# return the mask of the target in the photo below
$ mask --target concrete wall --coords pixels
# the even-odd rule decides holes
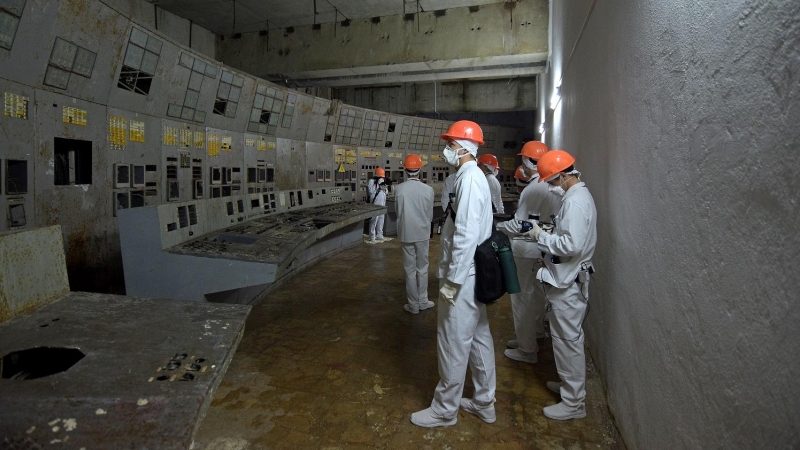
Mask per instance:
[[[536,77],[519,78],[486,80],[463,80],[446,82],[430,82],[378,87],[334,88],[333,97],[345,103],[371,109],[403,114],[462,112],[501,112],[533,110],[537,109]]]
[[[181,18],[145,0],[101,0],[107,5],[132,21],[152,31],[158,31],[177,43],[190,48],[206,56],[217,59],[216,50],[216,34],[186,19]]]
[[[287,29],[270,30],[268,34],[243,33],[238,40],[226,35],[220,43],[220,57],[227,64],[258,76],[274,74],[366,66],[402,65],[411,63],[494,57],[498,56],[547,53],[547,3],[543,0],[527,0],[484,5],[474,12],[466,8],[449,8],[444,16],[438,16],[433,12],[416,13],[413,20],[405,20],[403,15],[382,17],[377,25],[369,19],[353,20],[344,28],[340,22],[321,24],[320,29],[314,30],[311,26],[293,27],[291,32]]]
[[[566,62],[593,2],[553,2],[553,63],[549,82],[563,74],[562,101],[553,115],[554,129],[546,134],[548,143],[572,151],[597,204],[599,218],[595,281],[591,290],[591,308],[586,324],[589,347],[608,387],[609,405],[629,449],[715,448],[784,449],[800,447],[800,389],[796,380],[800,369],[800,309],[796,308],[800,238],[798,201],[800,154],[800,3],[792,0],[708,2],[674,2],[622,0],[597,2],[571,61]]]

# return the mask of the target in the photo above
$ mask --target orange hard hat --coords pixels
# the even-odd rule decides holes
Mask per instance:
[[[519,179],[524,181],[527,182],[532,178],[532,176],[528,174],[525,170],[524,166],[520,165],[516,170],[514,176],[515,179]]]
[[[479,145],[484,145],[483,133],[479,125],[475,122],[464,120],[456,122],[450,126],[446,133],[440,135],[440,138],[447,141],[449,140],[464,139],[475,142]]]
[[[378,167],[374,170],[374,174],[379,177],[385,177],[385,171],[383,168],[379,167]]]
[[[537,141],[530,141],[525,143],[521,151],[518,155],[528,157],[536,161],[538,161],[543,155],[549,151],[548,147],[544,143]]]
[[[416,154],[410,154],[405,157],[404,163],[404,168],[408,170],[416,170],[422,168],[423,164],[421,158]]]
[[[499,162],[497,158],[491,154],[483,154],[477,159],[478,164],[492,166],[494,170],[499,170]]]
[[[553,150],[544,154],[539,160],[537,166],[537,170],[540,177],[539,182],[550,181],[554,176],[572,166],[576,159],[564,150]]]

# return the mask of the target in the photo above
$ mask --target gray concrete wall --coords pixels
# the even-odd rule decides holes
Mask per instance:
[[[629,449],[711,448],[784,449],[800,447],[800,389],[796,380],[800,369],[797,297],[800,241],[798,201],[800,156],[800,3],[793,1],[672,2],[623,0],[597,2],[570,63],[566,63],[591,2],[553,2],[554,36],[551,81],[563,74],[562,100],[554,115],[555,130],[547,135],[548,143],[575,153],[598,208],[597,272],[591,290],[591,306],[586,325],[590,349],[607,385],[609,405]]]
[[[435,82],[412,83],[391,86],[338,88],[333,90],[333,97],[345,103],[366,108],[401,114],[464,112],[501,112],[533,110],[537,109],[536,76],[487,80],[463,80],[448,82]]]
[[[186,19],[181,18],[145,0],[100,0],[104,3],[132,21],[152,31],[158,31],[175,42],[190,48],[206,56],[217,59],[216,50],[216,34]]]
[[[403,15],[382,17],[380,23],[375,24],[369,19],[351,20],[349,26],[343,27],[340,22],[322,24],[317,31],[310,26],[293,27],[293,31],[274,29],[264,36],[257,32],[243,33],[238,40],[226,35],[220,43],[220,57],[225,63],[244,71],[259,76],[274,74],[368,66],[402,65],[411,63],[445,61],[513,55],[547,53],[547,2],[543,0],[528,0],[484,5],[473,13],[467,8],[449,8],[444,16],[439,17],[433,12],[416,13],[413,21],[405,20]]]

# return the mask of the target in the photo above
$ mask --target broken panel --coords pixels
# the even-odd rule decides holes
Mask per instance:
[[[6,169],[5,173],[6,187],[5,192],[7,195],[20,194],[28,193],[28,179],[27,160],[10,160],[6,160]]]
[[[132,28],[117,86],[140,95],[148,95],[156,69],[163,43],[158,39],[136,28]]]

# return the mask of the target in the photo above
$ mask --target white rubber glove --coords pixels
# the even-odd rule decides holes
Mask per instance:
[[[540,228],[536,222],[532,222],[532,229],[524,234],[525,237],[535,242],[538,242],[539,237],[542,232],[542,228]]]
[[[459,285],[452,283],[447,279],[444,284],[440,290],[440,298],[444,298],[447,301],[453,306],[455,305],[455,296],[459,287]]]

